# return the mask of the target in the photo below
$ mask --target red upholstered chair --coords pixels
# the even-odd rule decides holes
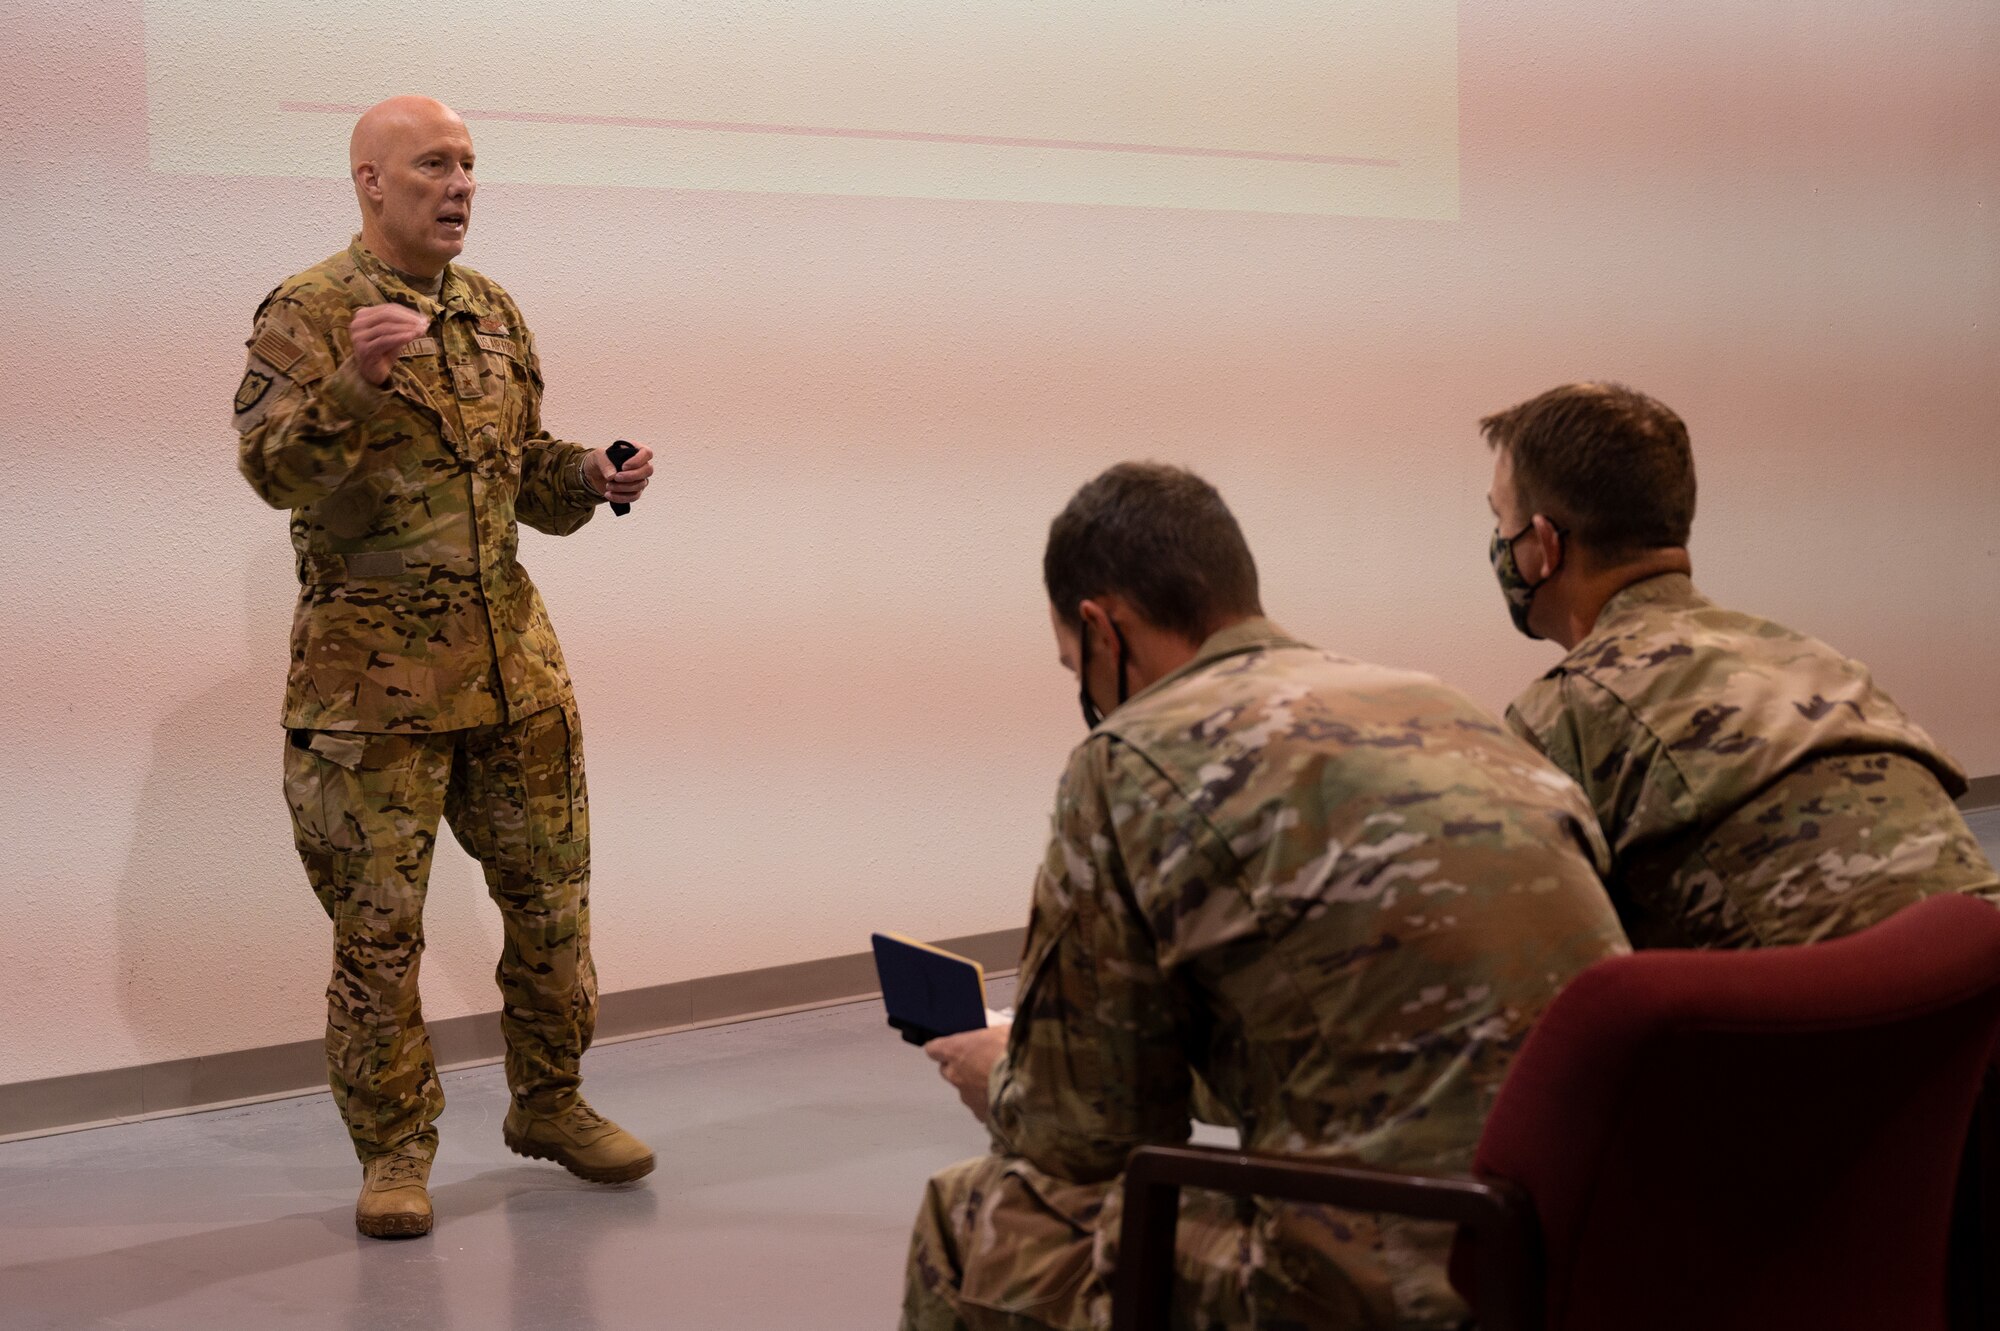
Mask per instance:
[[[1724,953],[1655,951],[1605,961],[1581,974],[1551,1004],[1517,1057],[1484,1129],[1470,1179],[1429,1178],[1203,1148],[1142,1148],[1129,1166],[1113,1325],[1123,1331],[1166,1326],[1179,1188],[1193,1186],[1458,1221],[1452,1274],[1485,1331],[1926,1331],[1993,1325],[1990,1252],[1965,1255],[1946,1279],[1954,1193],[1977,1098],[2000,1036],[2000,911],[1969,897],[1930,898],[1855,936],[1813,946]],[[1961,1198],[1960,1235],[1977,1234],[1977,1207]]]

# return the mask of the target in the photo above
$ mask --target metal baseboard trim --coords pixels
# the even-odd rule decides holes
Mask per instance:
[[[311,1040],[44,1079],[0,1085],[0,1142],[326,1093],[323,1042]],[[870,952],[853,954],[616,992],[601,996],[595,1044],[602,1045],[867,1000],[880,996]],[[497,1011],[427,1022],[441,1072],[498,1063],[505,1051]],[[1009,975],[1018,964],[1025,930],[1012,929],[941,940],[936,945],[978,960],[991,976]]]

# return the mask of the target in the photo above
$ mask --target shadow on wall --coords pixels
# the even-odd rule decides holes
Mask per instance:
[[[133,813],[133,840],[118,887],[117,922],[121,1007],[137,1061],[145,1063],[288,1041],[318,1032],[331,960],[330,928],[296,858],[282,792],[282,729],[277,725],[295,585],[287,545],[282,560],[254,557],[246,570],[247,642],[236,656],[253,666],[221,677],[162,719],[154,730],[151,765]],[[426,952],[426,990],[444,986],[492,1007],[491,958],[471,947]],[[201,665],[192,661],[180,669],[191,678]]]

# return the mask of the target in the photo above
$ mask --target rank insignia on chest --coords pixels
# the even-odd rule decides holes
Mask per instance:
[[[476,363],[455,361],[451,365],[456,394],[461,400],[476,400],[484,396],[484,389],[481,378],[481,371]]]
[[[259,402],[269,390],[274,381],[273,376],[254,370],[247,371],[235,394],[234,409],[239,414],[247,412]]]

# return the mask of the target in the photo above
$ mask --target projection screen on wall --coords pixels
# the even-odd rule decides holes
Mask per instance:
[[[281,176],[337,174],[342,140],[354,116],[386,83],[433,87],[437,69],[451,68],[461,110],[476,127],[487,181],[1138,206],[1447,219],[1457,216],[1457,15],[1454,0],[774,0],[749,4],[617,0],[563,8],[529,0],[439,3],[383,44],[376,65],[335,58],[347,31],[305,0],[218,6],[205,0],[149,0],[146,6],[151,165],[166,173]]]

